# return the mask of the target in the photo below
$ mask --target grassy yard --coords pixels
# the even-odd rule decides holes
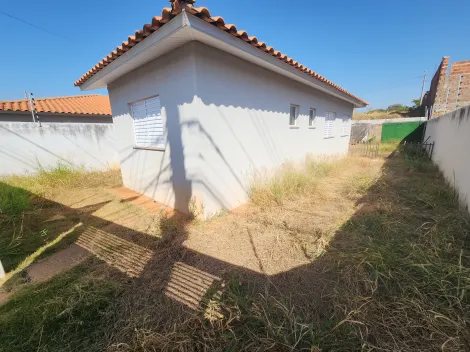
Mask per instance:
[[[0,258],[7,272],[17,268],[19,264],[26,260],[24,267],[37,257],[28,259],[28,257],[35,254],[38,249],[52,242],[60,235],[79,223],[80,218],[77,212],[69,208],[64,204],[53,200],[58,193],[64,194],[63,189],[75,189],[79,191],[86,189],[117,186],[121,183],[119,171],[100,172],[92,173],[79,169],[74,169],[59,163],[56,167],[49,169],[40,169],[36,174],[28,176],[13,176],[0,178]],[[72,232],[69,237],[56,244],[55,249],[62,248],[73,242],[76,237]]]
[[[353,157],[337,160],[306,160],[303,165],[286,165],[276,173],[256,175],[250,193],[251,203],[233,212],[219,215],[206,222],[189,221],[181,217],[156,216],[115,199],[106,189],[119,183],[115,177],[83,174],[68,178],[62,183],[39,181],[39,177],[6,179],[0,183],[1,241],[15,243],[0,259],[7,258],[7,270],[21,273],[39,250],[78,223],[110,241],[116,252],[123,252],[122,243],[132,243],[132,250],[117,262],[118,253],[89,258],[83,263],[45,282],[8,284],[2,287],[15,287],[15,293],[0,309],[0,351],[288,351],[470,351],[470,226],[468,214],[460,208],[455,192],[447,186],[439,171],[428,161],[402,149],[375,159]],[[47,220],[56,214],[65,222],[60,231],[50,231]],[[87,231],[78,231],[69,241],[88,239]],[[133,267],[138,275],[131,276],[122,267]],[[50,254],[62,245],[60,240],[52,250],[42,255]]]

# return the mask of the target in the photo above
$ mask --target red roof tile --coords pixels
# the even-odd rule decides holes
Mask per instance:
[[[37,113],[50,113],[73,114],[96,115],[106,115],[111,116],[111,109],[109,99],[107,96],[99,95],[91,95],[71,96],[48,98],[35,98]],[[30,105],[28,100],[14,100],[12,101],[0,101],[0,111],[25,112],[30,111]]]
[[[236,26],[232,24],[225,24],[225,20],[221,17],[217,16],[213,17],[207,8],[203,7],[195,8],[192,4],[196,1],[192,0],[180,1],[182,0],[169,0],[173,3],[173,8],[163,8],[161,16],[153,17],[151,23],[144,25],[142,30],[137,30],[133,36],[129,36],[127,41],[124,42],[106,57],[97,64],[74,83],[75,86],[80,86],[102,69],[150,35],[179,14],[181,13],[180,2],[186,2],[185,10],[189,13],[200,18],[205,21],[267,53],[296,68],[314,78],[361,102],[366,105],[369,103],[366,102],[315,72],[302,65],[280,52],[260,41],[255,36],[249,36],[247,32],[243,30],[238,30]]]

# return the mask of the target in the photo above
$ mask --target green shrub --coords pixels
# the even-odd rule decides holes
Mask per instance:
[[[0,220],[3,219],[16,218],[18,217],[31,206],[31,194],[22,188],[14,187],[0,181]]]

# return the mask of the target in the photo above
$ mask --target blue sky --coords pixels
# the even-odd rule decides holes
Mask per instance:
[[[411,104],[411,99],[419,97],[424,69],[431,77],[443,56],[451,56],[451,62],[470,59],[470,48],[468,44],[470,0],[449,0],[445,2],[433,0],[399,0],[389,1],[369,0],[341,1],[237,0],[228,1],[214,0],[197,0],[196,5],[208,7],[213,15],[219,15],[246,31],[371,103],[371,108],[386,107],[394,103]],[[170,4],[167,0],[116,1],[108,2],[92,0],[72,1],[45,0],[40,1],[25,0],[21,1],[2,1],[0,10],[57,34],[52,35],[0,14],[0,37],[3,41],[0,56],[0,100],[22,99],[24,88],[40,97],[84,94],[72,83],[129,36]],[[106,90],[93,91],[106,94]]]

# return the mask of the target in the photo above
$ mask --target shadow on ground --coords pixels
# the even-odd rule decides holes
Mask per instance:
[[[34,349],[40,351],[68,350],[107,351],[205,350],[236,351],[271,350],[339,351],[382,350],[423,351],[435,350],[456,351],[470,349],[469,318],[470,301],[461,280],[468,280],[469,234],[468,217],[458,210],[458,203],[440,174],[429,162],[417,163],[394,153],[384,163],[381,175],[357,202],[357,211],[335,233],[323,255],[293,269],[274,275],[264,275],[262,263],[258,271],[231,264],[185,247],[190,219],[180,215],[162,216],[160,223],[161,239],[157,241],[145,234],[104,220],[92,215],[103,203],[69,212],[74,224],[78,213],[83,227],[74,233],[78,245],[95,254],[82,265],[47,282],[25,288],[0,309],[0,338],[6,351]],[[238,236],[241,229],[234,229],[233,236]],[[304,209],[308,214],[316,209]],[[285,226],[279,223],[265,226]]]

